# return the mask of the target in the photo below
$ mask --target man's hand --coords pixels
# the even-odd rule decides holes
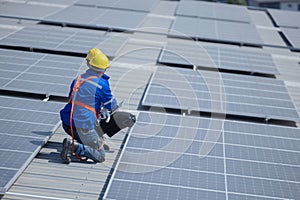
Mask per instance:
[[[104,107],[103,107],[100,112],[100,118],[102,119],[106,119],[105,121],[107,124],[110,120],[110,111],[108,110]]]

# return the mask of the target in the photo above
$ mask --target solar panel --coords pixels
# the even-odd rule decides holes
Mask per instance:
[[[5,193],[34,157],[38,152],[42,145],[48,140],[56,126],[58,119],[59,110],[64,106],[60,103],[50,102],[44,102],[40,100],[28,99],[6,96],[0,96],[1,105],[0,129],[1,130],[0,137],[1,142],[0,145],[0,193]]]
[[[300,50],[300,29],[295,29],[285,28],[281,28],[281,29],[283,33],[286,37],[287,39],[294,48]]]
[[[170,65],[178,65],[203,67],[207,67],[215,69],[219,69],[234,70],[250,72],[254,73],[255,72],[269,74],[277,74],[279,73],[276,67],[270,54],[263,51],[259,49],[251,50],[246,50],[242,48],[238,47],[226,47],[215,45],[205,45],[205,44],[193,41],[169,41],[163,50],[159,58],[159,63]]]
[[[206,112],[239,115],[269,119],[277,119],[299,121],[299,116],[283,82],[279,80],[266,78],[241,75],[237,75],[226,73],[220,73],[204,71],[196,71],[185,69],[176,68],[158,67],[157,71],[153,75],[142,102],[142,105],[147,106],[181,109],[191,111],[202,111]]]
[[[104,199],[207,199],[279,199],[295,199],[299,198],[300,177],[298,172],[300,167],[299,158],[299,129],[295,128],[235,121],[197,117],[174,115],[164,113],[140,112],[137,117],[137,121],[130,133],[104,195]],[[206,152],[208,146],[212,148]]]
[[[63,28],[51,26],[41,26],[40,25],[36,26],[26,27],[0,40],[0,44],[12,46],[33,48],[42,49],[62,51],[73,53],[82,53],[86,54],[91,48],[96,47],[100,48],[107,56],[112,57],[116,56],[117,53],[121,46],[125,43],[127,39],[126,34],[108,33],[104,31],[88,30],[84,30],[69,28]]]
[[[269,9],[267,10],[275,22],[277,26],[282,27],[299,28],[300,28],[300,21],[298,20],[291,20],[294,19],[298,19],[300,18],[300,14],[299,12],[282,10],[274,9]]]
[[[146,13],[142,12],[138,12],[122,10],[107,9],[101,8],[90,7],[80,6],[70,6],[58,12],[43,19],[43,21],[47,22],[51,22],[67,24],[83,26],[84,27],[101,28],[105,28],[121,30],[132,30],[138,27],[146,15]]]
[[[5,16],[23,18],[23,19],[27,18],[36,19],[41,19],[61,9],[60,7],[52,6],[46,6],[37,4],[21,3],[17,3],[6,1],[7,2],[3,1],[1,2],[0,11],[0,16]]]
[[[198,1],[180,1],[177,8],[176,13],[176,15],[192,17],[196,17],[212,19],[231,21],[249,23],[252,21],[251,20],[249,16],[247,8],[242,6],[228,5],[227,4]]]
[[[25,92],[31,92],[41,94],[67,96],[69,91],[69,86],[74,77],[78,74],[80,70],[86,69],[86,67],[80,67],[86,63],[83,58],[45,54],[12,50],[6,50],[2,49],[0,52],[1,61],[0,62],[0,71],[1,89]]]
[[[257,28],[258,33],[263,41],[264,45],[267,46],[283,47],[287,47],[286,43],[285,43],[277,30],[268,29],[262,28]]]
[[[78,0],[75,5],[94,6],[106,8],[118,9],[131,10],[137,11],[148,12],[152,9],[155,3],[157,3],[157,0],[149,0],[142,3],[138,0],[114,0],[106,1],[88,0]]]
[[[170,31],[169,32],[169,36],[183,38],[187,38],[189,37],[197,39],[225,42],[242,44],[261,45],[263,44],[261,39],[257,32],[256,27],[252,24],[240,23],[225,21],[210,20],[208,19],[194,18],[179,16],[177,16],[174,22]],[[193,24],[193,26],[190,25]]]
[[[72,80],[78,75],[84,72],[88,69],[84,58],[69,56],[39,53],[13,50],[0,49],[0,89],[10,91],[28,92],[38,94],[59,96],[63,97],[67,97]],[[151,62],[155,64],[156,60],[151,58],[158,57],[160,49],[144,49],[139,51],[134,51],[116,59],[111,64],[112,67],[106,72],[111,78],[111,88],[114,89],[120,82],[133,68],[132,64],[128,64],[124,66],[118,62],[126,62],[135,63],[135,65],[139,65]]]

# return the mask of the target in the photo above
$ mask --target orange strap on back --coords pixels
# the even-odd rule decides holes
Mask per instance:
[[[75,100],[73,102],[73,96],[74,96],[76,92],[78,92],[80,86],[87,81],[93,78],[99,78],[96,76],[90,76],[86,78],[82,81],[80,81],[81,77],[81,74],[76,80],[76,81],[69,99],[68,102],[72,104],[71,108],[70,117],[70,129],[72,136],[72,143],[74,143],[74,134],[72,122],[73,122],[72,116],[73,116],[74,105],[77,105],[85,108],[91,111],[97,116],[97,113],[94,107],[92,107],[86,104]],[[102,148],[104,141],[103,142],[102,140],[102,144],[99,150]],[[103,140],[103,138],[101,139]]]

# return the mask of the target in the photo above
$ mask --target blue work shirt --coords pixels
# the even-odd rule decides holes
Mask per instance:
[[[94,108],[97,112],[100,111],[102,106],[109,110],[114,110],[117,106],[117,101],[114,99],[110,88],[109,81],[108,81],[110,77],[104,74],[100,77],[97,73],[90,69],[88,69],[85,73],[81,75],[81,81],[91,76],[97,76],[97,78],[93,78],[79,86],[78,92],[73,96],[73,101],[78,101]],[[73,110],[73,122],[72,126],[74,127],[87,129],[91,130],[94,129],[94,123],[96,119],[96,114],[86,108],[79,106],[75,104]],[[63,123],[70,126],[70,116],[72,104],[68,103],[60,112],[60,116]],[[70,98],[77,78],[73,80],[71,85],[69,94],[68,98]]]

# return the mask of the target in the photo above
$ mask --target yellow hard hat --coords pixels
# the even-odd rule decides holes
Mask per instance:
[[[88,53],[86,59],[89,60],[89,64],[96,68],[102,69],[106,69],[110,67],[109,65],[109,61],[107,57],[102,51],[97,48],[92,48]]]

